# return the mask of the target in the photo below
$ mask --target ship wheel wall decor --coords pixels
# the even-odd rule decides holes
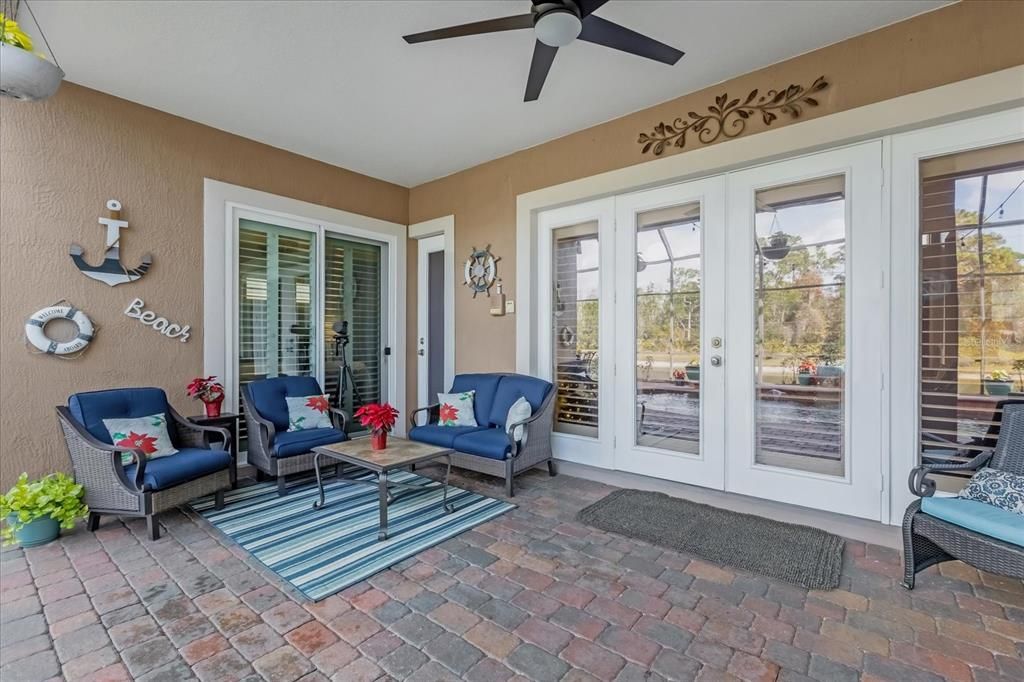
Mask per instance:
[[[473,291],[473,297],[481,293],[486,294],[494,283],[496,276],[496,265],[500,258],[493,255],[490,251],[489,243],[484,249],[473,248],[471,254],[464,263],[464,284]]]

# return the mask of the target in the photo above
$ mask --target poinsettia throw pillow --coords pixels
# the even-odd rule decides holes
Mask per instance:
[[[474,412],[475,390],[465,392],[448,394],[438,394],[439,412],[439,425],[444,426],[465,426],[474,427],[478,425],[475,419]]]
[[[141,449],[146,455],[148,460],[176,454],[178,450],[174,448],[170,438],[167,426],[167,418],[165,414],[161,413],[143,417],[107,419],[102,420],[115,446]],[[131,454],[122,454],[122,465],[130,464],[135,460]]]
[[[312,395],[300,397],[286,397],[285,400],[287,405],[289,421],[288,432],[321,428],[333,428],[329,412],[329,401],[326,395]]]

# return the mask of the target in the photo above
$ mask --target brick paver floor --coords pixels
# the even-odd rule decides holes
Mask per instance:
[[[41,680],[274,680],[546,680],[948,680],[987,682],[1024,680],[1024,584],[953,563],[922,574],[913,593],[899,588],[900,558],[892,549],[848,541],[840,590],[815,593],[595,530],[573,521],[577,510],[611,491],[610,487],[562,475],[551,479],[539,471],[523,478],[515,510],[316,604],[305,601],[221,535],[185,511],[161,516],[165,536],[157,542],[146,541],[144,522],[106,518],[95,535],[81,528],[44,547],[2,553],[2,640],[0,678],[5,682]],[[499,496],[499,481],[460,475],[458,483]]]

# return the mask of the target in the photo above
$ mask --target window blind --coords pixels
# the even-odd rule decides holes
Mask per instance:
[[[360,405],[382,401],[382,382],[381,246],[348,240],[328,235],[325,239],[325,277],[324,346],[325,389],[332,398],[337,400],[341,379],[340,372],[342,347],[333,329],[336,322],[347,321],[349,342],[345,358],[352,372],[352,380],[346,380],[346,389],[337,404],[350,416],[349,431],[363,430],[351,417]]]
[[[920,455],[925,462],[964,461],[992,449],[1001,416],[998,405],[1017,391],[1024,392],[1024,144],[1018,143],[923,161],[921,165],[920,289]]]

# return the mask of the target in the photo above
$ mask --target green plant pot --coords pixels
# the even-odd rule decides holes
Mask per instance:
[[[986,391],[990,396],[1008,396],[1013,386],[1012,382],[996,381],[985,380],[984,382]]]
[[[805,373],[801,373],[797,375],[799,385],[803,386],[807,386],[811,385],[812,381],[812,375]]]
[[[700,367],[686,367],[685,372],[688,380],[695,382],[699,382],[700,378]]]
[[[43,545],[55,539],[60,535],[60,524],[51,517],[47,516],[35,519],[27,523],[14,532],[14,538],[22,548]],[[7,523],[13,523],[17,518],[14,514],[8,516]]]

